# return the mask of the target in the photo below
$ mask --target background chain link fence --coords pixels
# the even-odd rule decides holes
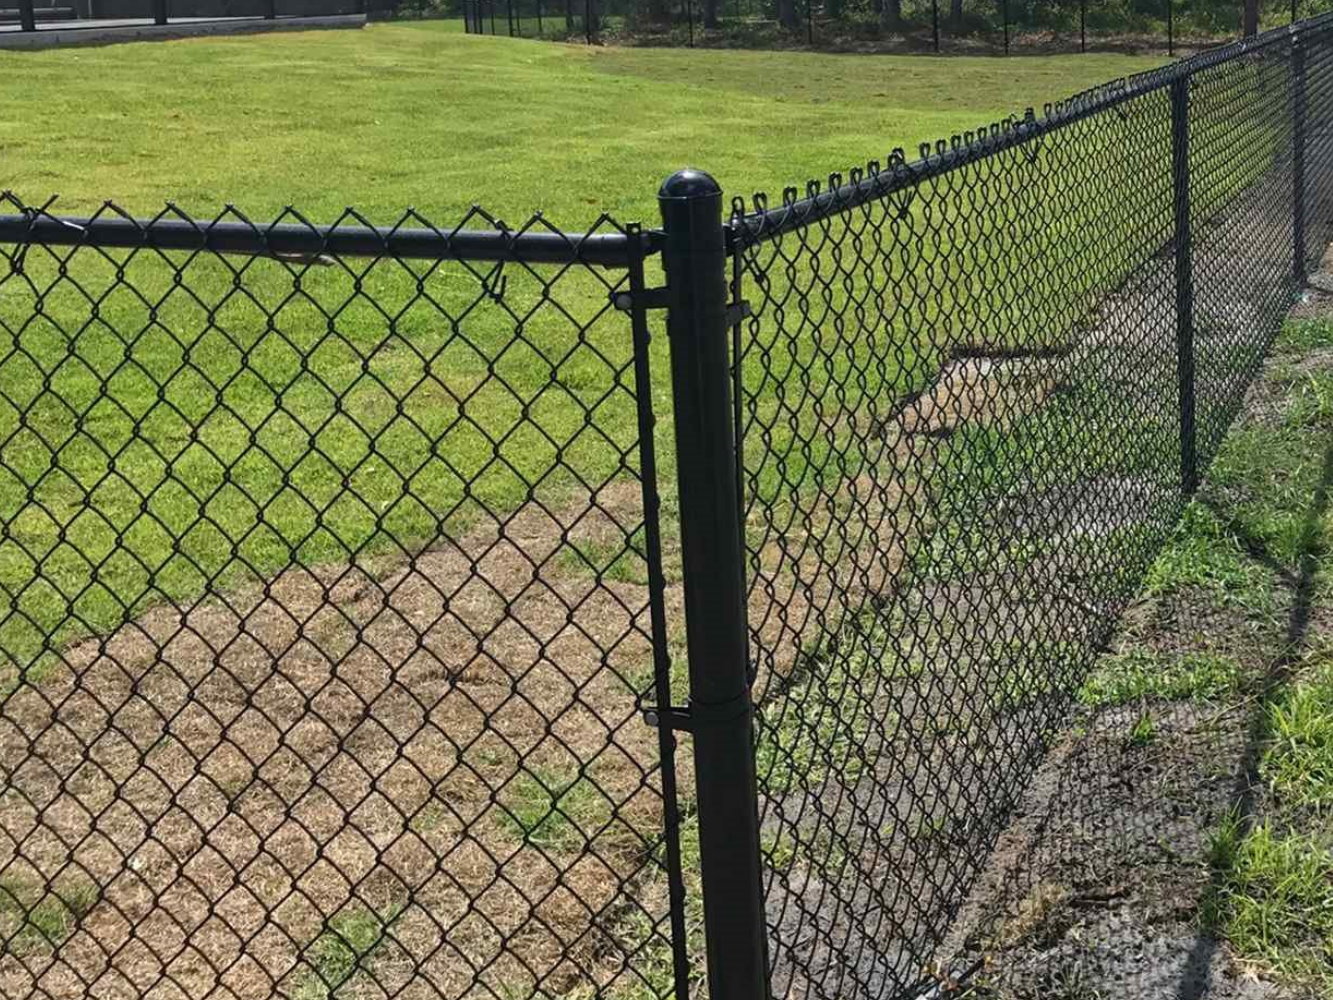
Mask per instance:
[[[676,231],[648,233],[605,217],[576,235],[535,217],[515,228],[478,209],[446,230],[412,214],[378,229],[353,214],[319,227],[292,211],[264,226],[241,217],[129,219],[110,206],[88,220],[6,196],[0,215],[0,994],[7,998],[142,997],[657,997],[716,994],[729,971],[758,956],[776,997],[911,997],[978,965],[954,924],[1196,478],[1219,444],[1302,278],[1333,235],[1333,17],[1325,16],[1143,75],[850,173],[715,212],[717,303],[668,251]],[[676,485],[712,439],[739,481],[710,527],[743,545],[744,594],[733,611],[749,649],[755,782],[676,750],[678,728],[751,725],[742,715],[682,706],[706,626],[689,608],[692,501]],[[724,421],[691,429],[684,402],[706,373],[676,368],[653,310],[666,307],[673,329],[726,337]],[[761,865],[763,928],[721,928],[704,870]],[[710,829],[704,807],[721,790],[756,826]]]
[[[1328,99],[1333,23],[1321,19],[1300,37],[1300,55],[1285,32],[1180,76],[1179,68],[1115,83],[1047,110],[930,147],[910,166],[897,151],[887,162],[735,208],[734,225],[743,237],[735,294],[751,299],[753,315],[735,331],[735,379],[743,457],[763,854],[774,995],[827,998],[914,995],[962,968],[935,963],[953,920],[1012,812],[1182,505],[1182,448],[1195,450],[1188,478],[1215,453],[1304,276],[1333,234],[1333,104]],[[1175,205],[1181,191],[1173,164],[1173,94],[1184,95],[1188,178],[1185,271],[1177,270]],[[1191,377],[1178,354],[1183,292],[1193,301]],[[1303,192],[1293,178],[1293,127],[1304,128]],[[1192,401],[1194,435],[1182,446],[1182,403]],[[1303,250],[1294,245],[1295,198],[1305,223]]]

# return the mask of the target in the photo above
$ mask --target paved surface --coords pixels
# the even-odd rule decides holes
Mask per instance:
[[[151,20],[127,19],[66,20],[38,22],[36,32],[23,32],[18,24],[0,24],[0,49],[47,47],[90,44],[107,44],[124,41],[272,31],[362,27],[366,22],[365,14],[339,14],[301,17],[284,17],[271,20],[254,17],[208,18],[196,17],[173,18],[167,25],[156,25]]]

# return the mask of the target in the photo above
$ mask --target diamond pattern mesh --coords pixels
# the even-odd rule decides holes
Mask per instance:
[[[238,215],[68,218],[6,194],[0,209],[0,988],[4,998],[643,998],[706,992],[702,915],[694,766],[675,760],[675,735],[641,716],[681,701],[685,634],[673,448],[666,348],[645,310],[674,300],[646,287],[658,238],[607,217],[576,236],[535,217],[515,229],[478,209],[446,230],[412,214],[378,230],[353,213],[319,228],[292,211],[261,227]],[[1198,464],[1214,454],[1303,277],[1333,237],[1333,17],[1326,16],[1044,108],[772,198],[736,201],[727,228],[733,314],[734,431],[746,564],[760,836],[773,996],[836,1000],[914,996],[976,968],[956,921],[1180,508],[1189,399]],[[1189,167],[1188,256],[1177,243],[1178,166]],[[1181,308],[1193,311],[1192,381],[1177,352]]]
[[[140,227],[139,247],[28,245],[0,247],[0,684],[0,993],[7,997],[454,997],[562,995],[582,986],[655,994],[667,965],[659,742],[636,715],[640,696],[654,687],[648,529],[639,434],[645,359],[609,298],[632,274],[583,264],[575,237],[562,265],[360,256],[161,250],[153,225],[183,218],[173,212]],[[529,234],[557,232],[536,218],[516,231],[477,211],[437,237],[486,228],[519,245]],[[247,226],[230,213],[197,226],[200,233]],[[349,215],[327,231],[326,245],[363,221]],[[53,217],[8,197],[7,208],[37,221]],[[591,235],[629,234],[608,218]],[[408,216],[385,235],[425,222]],[[305,225],[293,212],[274,225]],[[261,250],[269,227],[252,229]]]
[[[949,966],[951,925],[1098,655],[1181,508],[1180,382],[1177,361],[1171,103],[1167,77],[1147,75],[934,146],[909,165],[900,151],[862,170],[735,206],[733,223],[742,237],[734,293],[752,302],[753,315],[735,331],[735,376],[744,479],[761,821],[774,995],[816,998],[909,996],[967,968]],[[1189,108],[1198,458],[1213,455],[1293,297],[1293,44],[1281,34],[1193,74]],[[1313,254],[1330,235],[1328,101],[1315,110],[1333,43],[1327,24],[1306,35],[1306,212]]]

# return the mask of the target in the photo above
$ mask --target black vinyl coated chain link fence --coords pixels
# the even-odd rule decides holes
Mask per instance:
[[[240,216],[127,218],[112,207],[78,220],[6,195],[0,224],[0,994],[7,998],[394,998],[913,997],[973,971],[953,928],[1031,776],[1066,722],[1082,683],[1223,436],[1299,285],[1333,235],[1333,15],[1211,52],[839,177],[731,206],[706,174],[682,171],[662,188],[663,227],[651,232],[604,217],[575,235],[536,217],[516,228],[478,210],[446,229],[412,214],[379,228],[352,214],[321,227],[292,212],[262,226]]]

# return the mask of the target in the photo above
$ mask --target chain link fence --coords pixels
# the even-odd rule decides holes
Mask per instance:
[[[456,0],[468,33],[600,43],[668,46],[766,49],[800,47],[859,52],[985,54],[1003,53],[1044,54],[1100,51],[1191,53],[1238,38],[1243,30],[1244,4],[1238,0],[968,0]],[[1328,11],[1327,0],[1299,0],[1267,7],[1261,12],[1264,26],[1294,23]]]
[[[1086,677],[1219,442],[1301,282],[1333,235],[1333,17],[1321,17],[1125,81],[801,188],[724,205],[711,177],[684,171],[663,186],[660,230],[604,218],[577,234],[535,217],[516,227],[478,209],[445,229],[411,213],[385,227],[353,215],[317,226],[293,211],[260,225],[239,215],[70,218],[8,194],[0,219],[0,993],[8,998],[234,997],[375,998],[917,997],[974,973],[983,961],[956,926],[1033,774],[1065,726]]]

